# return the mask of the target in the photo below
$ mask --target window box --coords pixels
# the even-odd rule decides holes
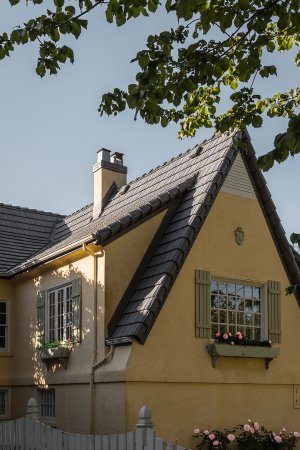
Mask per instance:
[[[68,360],[69,357],[71,352],[71,348],[69,347],[63,346],[59,346],[57,347],[44,348],[40,349],[40,354],[42,361],[46,364],[47,370],[49,370],[52,364],[60,363],[64,365],[65,370],[67,368]]]
[[[265,358],[265,366],[267,370],[270,362],[279,355],[280,348],[268,347],[253,346],[237,345],[233,345],[212,343],[207,345],[207,350],[212,360],[212,365],[215,369],[217,359],[220,357],[231,357],[254,358]]]

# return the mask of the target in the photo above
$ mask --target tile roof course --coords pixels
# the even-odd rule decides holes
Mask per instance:
[[[27,208],[23,208],[10,205],[0,204],[0,272],[7,272],[18,264],[43,248],[49,243],[53,231],[58,221],[62,221],[64,217],[60,215]]]

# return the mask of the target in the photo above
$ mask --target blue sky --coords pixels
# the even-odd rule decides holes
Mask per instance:
[[[96,159],[96,150],[102,147],[125,153],[125,163],[128,167],[128,180],[133,179],[210,136],[213,130],[200,130],[194,139],[178,140],[176,134],[178,127],[174,125],[165,129],[144,124],[141,119],[134,122],[132,112],[127,111],[116,117],[100,117],[97,111],[102,94],[116,87],[125,87],[134,80],[136,66],[130,63],[136,52],[144,47],[146,36],[175,25],[174,18],[161,14],[132,21],[120,28],[106,23],[103,8],[90,14],[89,28],[77,42],[73,39],[68,40],[75,52],[75,63],[65,65],[58,75],[41,79],[34,73],[38,52],[36,44],[18,48],[9,59],[0,61],[0,112],[1,124],[0,143],[1,153],[0,180],[1,202],[21,206],[68,214],[91,202],[93,194],[92,166]],[[281,219],[288,235],[293,231],[300,232],[300,212],[299,203],[300,181],[300,155],[277,167],[266,174],[269,188]],[[281,55],[279,77],[257,85],[263,95],[269,95],[283,89],[296,86],[300,71],[293,64],[291,55]],[[6,31],[43,11],[46,6],[25,6],[25,0],[21,0],[21,5],[11,8],[8,0],[1,0],[0,32]],[[285,130],[286,123],[282,120],[265,120],[262,130],[249,129],[254,147],[259,155],[272,148],[274,135]]]

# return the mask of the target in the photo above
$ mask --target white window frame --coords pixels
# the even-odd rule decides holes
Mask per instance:
[[[7,387],[0,386],[0,393],[4,393],[5,403],[5,410],[4,414],[1,414],[1,409],[0,412],[0,420],[6,420],[10,417],[10,413],[11,395],[11,389]]]
[[[261,301],[261,323],[260,328],[261,332],[261,336],[260,340],[262,341],[268,338],[267,301],[266,302],[267,294],[267,287],[265,283],[260,282],[252,280],[230,279],[220,277],[212,275],[211,283],[215,281],[219,283],[232,284],[254,287],[260,288],[261,296],[260,303]],[[215,323],[211,321],[211,326]],[[211,292],[212,290],[212,283],[211,285]],[[238,324],[232,324],[236,326]],[[220,322],[217,324],[221,325]],[[211,305],[211,310],[213,309]],[[228,312],[228,307],[227,310]],[[225,330],[228,331],[230,330]],[[236,330],[239,331],[241,330]]]
[[[0,325],[5,327],[5,347],[1,347],[0,350],[0,356],[2,352],[3,353],[6,353],[10,351],[10,301],[6,299],[0,299],[0,303],[5,303],[6,305],[6,321],[5,325]]]
[[[47,388],[37,388],[36,391],[37,400],[39,411],[39,415],[40,419],[49,423],[56,423],[56,389],[52,387]],[[53,413],[51,416],[51,410],[52,409]],[[47,397],[48,394],[48,399]]]
[[[63,285],[47,290],[46,303],[46,317],[45,330],[46,342],[53,340],[60,342],[63,341],[72,341],[72,283],[68,283]],[[63,291],[62,314],[60,314],[60,296]],[[50,307],[52,303],[54,307],[54,315],[51,315]],[[67,297],[68,289],[70,294],[68,298]],[[69,327],[69,336],[67,331]],[[51,318],[53,319],[51,324]],[[68,314],[69,316],[69,322],[68,319]],[[62,323],[59,321],[62,320]]]

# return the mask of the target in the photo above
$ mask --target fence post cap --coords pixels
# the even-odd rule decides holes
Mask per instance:
[[[37,402],[35,398],[31,397],[28,402],[27,406],[26,415],[28,415],[32,417],[33,418],[37,418],[38,416],[38,407]]]
[[[150,409],[147,405],[144,405],[140,410],[138,415],[139,419],[137,423],[137,428],[153,428],[152,415],[152,413]]]

